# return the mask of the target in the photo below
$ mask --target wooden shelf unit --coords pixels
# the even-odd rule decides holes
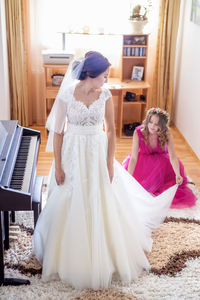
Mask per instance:
[[[148,48],[148,34],[126,34],[128,35],[123,35],[123,39],[121,63],[121,76],[120,78],[123,85],[124,82],[128,82],[128,87],[125,89],[123,89],[121,102],[120,131],[119,137],[131,138],[130,136],[126,136],[123,131],[124,124],[130,124],[135,122],[139,122],[141,123],[145,116],[145,111],[148,104],[148,91],[150,87],[149,83],[147,81],[147,70]],[[143,77],[141,81],[135,80],[131,80],[133,68],[135,66],[139,66],[144,67]],[[136,94],[136,101],[132,102],[128,102],[124,100],[127,92],[131,92]],[[141,101],[140,97],[142,95],[145,97],[145,101]]]
[[[130,34],[126,35],[123,35],[122,56],[121,78],[121,81],[131,80],[132,72],[134,66],[139,66],[144,67],[144,71],[143,80],[146,81],[147,58],[148,56],[148,34]]]

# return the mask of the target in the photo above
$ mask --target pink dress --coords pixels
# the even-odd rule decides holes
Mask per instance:
[[[159,195],[165,190],[172,186],[176,183],[175,174],[170,162],[167,146],[163,150],[160,146],[157,140],[157,145],[153,150],[149,145],[145,143],[143,134],[140,130],[144,127],[142,125],[136,128],[139,140],[139,148],[138,159],[133,173],[133,177],[149,192],[155,195]],[[183,178],[183,183],[179,186],[171,204],[171,208],[184,208],[194,206],[197,199],[189,187],[187,187],[188,180],[184,172],[183,164],[179,160],[180,169],[180,173]],[[122,163],[123,167],[128,171],[129,160],[130,162],[131,152],[127,157]]]

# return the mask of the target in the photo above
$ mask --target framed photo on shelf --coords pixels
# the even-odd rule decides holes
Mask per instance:
[[[132,37],[132,44],[135,45],[146,45],[146,36],[136,36],[138,35]]]
[[[134,66],[132,72],[131,80],[132,78],[132,80],[136,80],[141,81],[143,79],[144,67],[140,66]]]

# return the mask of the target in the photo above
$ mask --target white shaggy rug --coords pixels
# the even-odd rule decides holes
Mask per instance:
[[[29,279],[32,285],[15,287],[9,286],[0,286],[0,300],[40,299],[45,300],[61,299],[86,300],[106,299],[116,300],[120,299],[147,300],[196,300],[200,299],[200,195],[193,185],[190,186],[198,197],[197,205],[192,208],[177,210],[170,210],[168,216],[165,221],[153,235],[154,242],[152,252],[148,257],[152,268],[150,273],[145,273],[137,280],[128,285],[123,285],[117,281],[113,281],[111,288],[107,290],[97,291],[86,290],[80,291],[59,281],[55,281],[47,283],[43,283],[40,278],[41,271],[41,267],[32,254],[31,230],[26,229],[33,226],[32,217],[32,212],[17,212],[17,220],[18,226],[13,227],[13,241],[11,241],[10,249],[5,254],[5,273],[6,277],[16,277]]]

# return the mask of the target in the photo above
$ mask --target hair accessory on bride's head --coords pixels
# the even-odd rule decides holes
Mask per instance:
[[[153,108],[155,107],[151,108],[147,111],[147,116],[154,114],[161,115],[167,124],[169,122],[170,118],[169,114],[167,113],[168,112],[162,109],[157,107],[158,108]]]

